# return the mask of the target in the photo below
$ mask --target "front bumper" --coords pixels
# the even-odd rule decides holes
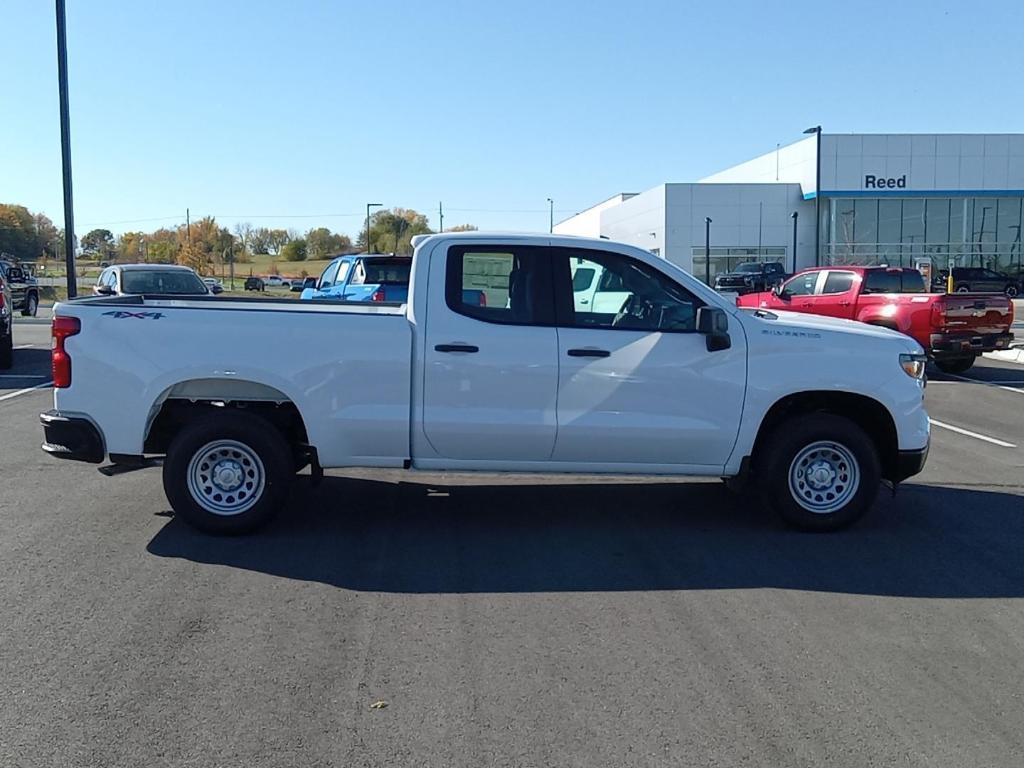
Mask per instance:
[[[958,357],[966,355],[1005,349],[1009,348],[1014,337],[1012,333],[1004,333],[973,335],[939,334],[931,334],[930,339],[930,350],[932,357],[939,359],[946,357]]]
[[[42,450],[55,457],[92,463],[102,463],[105,453],[102,436],[94,424],[85,418],[61,415],[57,410],[50,410],[40,414],[40,419],[44,433],[44,441],[41,446]]]
[[[930,441],[924,448],[915,450],[898,450],[896,463],[893,469],[894,476],[886,478],[894,483],[898,483],[921,472],[925,465],[930,447]]]

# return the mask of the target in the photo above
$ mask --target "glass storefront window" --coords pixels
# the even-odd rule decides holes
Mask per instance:
[[[1021,237],[1021,216],[1022,198],[999,198],[997,201],[996,254],[990,266],[997,271],[1011,271],[1017,269],[1020,259]]]
[[[879,201],[878,228],[878,244],[879,260],[889,263],[899,263],[900,251],[900,239],[902,215],[902,199],[883,199]]]
[[[877,250],[878,236],[878,200],[872,199],[859,199],[854,201],[853,232],[855,245],[854,254],[860,256],[870,256],[875,254]]]
[[[912,257],[924,254],[925,232],[925,202],[922,198],[903,199],[901,239],[900,241],[903,245],[902,256],[904,261],[909,264]]]

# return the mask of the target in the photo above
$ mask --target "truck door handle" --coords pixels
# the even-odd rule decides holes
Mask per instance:
[[[439,352],[450,353],[454,352],[471,353],[476,353],[480,350],[477,346],[473,345],[453,343],[455,344],[441,344],[435,345],[434,349]]]
[[[575,349],[569,349],[567,353],[569,357],[585,357],[606,358],[610,356],[610,352],[607,350],[591,348],[579,348]]]

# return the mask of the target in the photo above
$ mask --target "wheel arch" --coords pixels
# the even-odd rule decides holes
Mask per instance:
[[[143,448],[146,454],[163,454],[177,433],[186,424],[207,414],[236,410],[257,414],[274,425],[291,445],[296,447],[308,445],[309,440],[307,427],[297,406],[285,393],[268,385],[244,379],[190,379],[175,384],[164,390],[154,403],[147,419]]]
[[[752,451],[752,466],[756,471],[759,452],[771,434],[788,419],[812,413],[826,413],[847,418],[865,431],[877,448],[884,478],[891,478],[898,473],[898,435],[894,419],[888,409],[879,401],[865,395],[849,392],[824,390],[795,393],[782,397],[771,406],[761,421]]]

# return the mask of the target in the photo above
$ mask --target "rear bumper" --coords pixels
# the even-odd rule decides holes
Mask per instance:
[[[930,351],[933,358],[952,357],[961,357],[968,354],[976,354],[1009,348],[1014,337],[1012,333],[1007,332],[996,334],[967,335],[963,334],[930,334]]]
[[[924,448],[915,450],[898,450],[896,463],[893,469],[894,476],[886,478],[894,483],[898,483],[921,472],[925,465],[929,451],[930,445],[930,441]]]
[[[56,409],[39,414],[44,433],[44,441],[41,447],[43,451],[58,458],[95,463],[102,463],[105,453],[102,436],[94,424],[85,418],[61,415]]]

